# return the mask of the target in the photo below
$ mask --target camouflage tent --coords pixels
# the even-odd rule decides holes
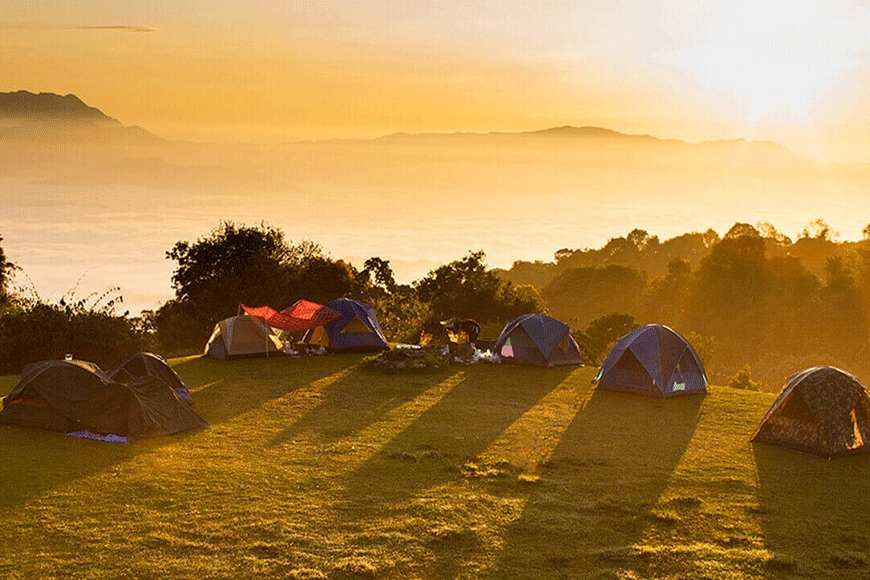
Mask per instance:
[[[854,376],[837,368],[825,366],[809,368],[791,376],[752,437],[751,441],[780,445],[797,450],[830,458],[843,455],[870,451],[870,400],[864,388]]]

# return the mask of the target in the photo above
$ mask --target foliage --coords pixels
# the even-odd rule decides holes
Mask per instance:
[[[319,245],[308,241],[293,245],[287,242],[281,230],[265,224],[253,227],[224,222],[194,243],[178,241],[166,255],[177,263],[172,279],[176,294],[175,299],[164,304],[154,316],[159,338],[168,348],[201,347],[216,321],[236,314],[241,303],[253,306],[269,305],[279,309],[290,305],[300,298],[322,303],[353,293],[355,272],[352,267],[341,261],[333,261],[324,255]]]
[[[760,386],[758,382],[751,379],[751,369],[749,364],[747,364],[737,372],[730,380],[728,384],[730,388],[755,391],[760,390]]]
[[[584,331],[575,331],[574,334],[582,353],[584,362],[590,364],[601,364],[604,355],[609,352],[616,340],[640,326],[634,316],[626,313],[611,313],[591,321]]]
[[[420,302],[427,303],[435,317],[444,319],[452,317],[471,318],[483,323],[498,320],[505,320],[521,314],[540,311],[541,305],[535,293],[528,288],[517,288],[512,283],[502,281],[497,273],[486,268],[484,251],[470,252],[466,257],[438,268],[414,284]]]
[[[90,361],[108,369],[134,353],[154,349],[151,335],[137,331],[132,320],[125,315],[115,315],[114,308],[122,299],[115,294],[118,289],[113,289],[100,296],[94,294],[79,300],[67,296],[61,299],[58,304],[50,304],[40,300],[20,300],[15,306],[0,313],[0,352],[4,353],[0,360],[0,374],[20,372],[26,364],[43,360],[62,359],[67,354],[72,354],[75,358]]]
[[[0,309],[9,302],[9,285],[12,272],[14,271],[16,267],[12,262],[8,261],[2,246],[0,244]],[[2,236],[0,236],[0,242],[4,241],[3,240]]]
[[[543,289],[541,294],[552,314],[556,317],[575,327],[583,327],[595,318],[614,312],[627,312],[636,311],[638,302],[647,287],[647,273],[625,266],[609,265],[607,266],[586,266],[569,269],[558,276]]]
[[[698,351],[711,376],[730,377],[749,362],[758,376],[767,378],[783,370],[777,360],[844,360],[848,369],[870,376],[866,353],[870,352],[870,232],[860,242],[842,242],[824,220],[818,219],[808,224],[794,241],[770,223],[736,223],[721,237],[713,231],[687,234],[663,241],[639,228],[596,249],[574,250],[562,248],[551,263],[516,262],[510,270],[499,273],[507,280],[526,280],[537,284],[549,313],[576,328],[583,328],[594,319],[615,311],[680,329]]]

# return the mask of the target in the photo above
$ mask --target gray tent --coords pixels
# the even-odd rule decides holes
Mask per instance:
[[[155,435],[164,435],[207,426],[206,422],[187,404],[179,399],[171,387],[157,377],[145,376],[124,384],[112,380],[95,364],[83,361],[63,361],[53,360],[30,364],[25,368],[18,383],[9,395],[3,399],[3,407],[0,411],[0,423],[39,428],[66,433],[83,430],[99,434],[111,434],[134,438]]]
[[[143,377],[150,376],[159,378],[173,389],[178,397],[182,400],[192,404],[193,401],[188,388],[180,377],[167,363],[161,356],[152,353],[142,352],[134,355],[119,365],[108,374],[112,380],[126,384]]]

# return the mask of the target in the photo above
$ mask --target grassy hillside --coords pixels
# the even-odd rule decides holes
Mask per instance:
[[[870,517],[870,456],[829,461],[747,442],[774,395],[712,387],[709,396],[661,401],[591,389],[592,368],[544,370],[511,366],[455,367],[437,374],[403,376],[378,374],[360,367],[361,356],[336,357],[218,362],[194,357],[173,362],[193,391],[198,410],[213,426],[203,431],[121,445],[86,441],[28,429],[0,427],[0,577],[7,578],[415,578],[727,578],[865,578],[870,572],[870,549],[865,540]],[[16,377],[0,378],[0,393],[8,393]]]

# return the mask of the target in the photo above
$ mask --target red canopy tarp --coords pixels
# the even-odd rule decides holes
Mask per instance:
[[[299,300],[290,307],[279,312],[268,306],[264,306],[253,308],[241,305],[245,312],[252,316],[260,317],[271,327],[292,332],[311,329],[325,324],[340,317],[339,313],[325,306],[305,300]]]

